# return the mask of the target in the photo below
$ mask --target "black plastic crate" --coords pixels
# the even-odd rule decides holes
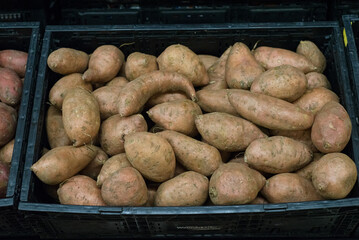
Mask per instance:
[[[350,15],[359,14],[359,2],[355,0],[335,0],[333,1],[328,1],[330,2],[330,6],[328,14],[329,18],[329,19],[337,21],[342,21],[342,16],[345,15]]]
[[[44,128],[44,119],[47,108],[48,94],[50,89],[60,76],[54,73],[47,67],[46,62],[49,53],[61,47],[71,47],[90,53],[101,44],[113,44],[119,46],[124,43],[134,43],[121,47],[126,56],[135,50],[158,56],[169,45],[179,43],[186,45],[198,54],[209,54],[219,56],[231,45],[239,41],[243,42],[251,48],[260,40],[258,44],[295,50],[300,41],[306,39],[315,42],[327,58],[327,67],[325,73],[331,83],[333,90],[340,96],[341,102],[347,110],[353,123],[352,137],[344,151],[359,165],[359,148],[358,127],[355,123],[354,107],[345,57],[342,32],[337,22],[320,22],[316,23],[276,23],[176,25],[96,26],[48,26],[45,31],[37,81],[35,97],[20,199],[19,209],[40,237],[75,238],[94,238],[163,237],[323,237],[350,237],[359,222],[359,187],[357,182],[349,197],[339,200],[333,200],[261,205],[211,206],[189,207],[107,207],[62,205],[52,202],[43,191],[41,182],[30,170],[31,165],[39,159],[43,147],[48,145]]]
[[[47,18],[47,14],[48,2],[45,0],[35,0],[31,1],[21,0],[14,0],[10,1],[2,1],[1,5],[0,14],[0,22],[40,22],[46,25]]]
[[[40,54],[40,24],[37,22],[30,23],[0,23],[0,50],[7,49],[14,49],[28,52],[27,66],[17,123],[14,148],[13,153],[7,190],[6,197],[0,200],[0,238],[7,238],[11,236],[26,236],[34,234],[29,224],[18,215],[17,209],[20,192],[23,168],[25,159],[31,114],[33,100],[34,96],[38,62]]]

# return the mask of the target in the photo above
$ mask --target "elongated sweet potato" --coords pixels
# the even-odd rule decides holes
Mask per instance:
[[[142,75],[153,71],[158,70],[158,65],[155,56],[139,52],[132,52],[127,58],[126,64],[125,67],[126,78],[130,81],[131,81]]]
[[[236,89],[228,90],[228,97],[231,104],[241,116],[250,121],[261,126],[271,129],[294,130],[302,130],[310,128],[312,125],[314,118],[313,114],[302,109],[289,102],[269,96],[250,92],[245,90]]]
[[[203,64],[204,65],[206,70],[208,71],[209,68],[217,61],[218,61],[219,58],[215,56],[212,55],[200,54],[198,56],[200,60]]]
[[[307,57],[316,68],[316,72],[323,73],[326,67],[326,59],[324,55],[317,46],[316,44],[310,41],[300,41],[300,42],[297,47],[296,52],[297,53]]]
[[[323,88],[331,89],[331,85],[327,78],[324,74],[316,72],[309,72],[311,73],[307,73],[306,76],[308,82],[307,89],[312,89],[320,87],[325,87]]]
[[[16,130],[17,122],[17,113],[15,109],[11,107],[4,103],[0,102],[0,146],[2,146],[6,144],[14,138]]]
[[[254,79],[263,73],[264,69],[256,60],[247,46],[243,43],[237,41],[232,47],[227,60],[225,68],[225,78],[227,83],[230,88],[245,89],[249,89]]]
[[[17,73],[19,77],[24,77],[26,72],[26,67],[27,63],[28,53],[22,51],[10,49],[8,49],[0,51],[0,67],[2,67],[9,68],[13,70]]]
[[[65,75],[73,73],[83,73],[87,68],[89,61],[89,57],[87,53],[71,48],[60,48],[50,53],[47,60],[48,67],[53,71],[60,74]]]
[[[99,88],[92,92],[99,105],[100,115],[102,120],[104,120],[114,115],[118,114],[118,96],[122,88],[120,87],[106,86],[104,86]]]
[[[169,92],[167,93],[163,93],[157,94],[153,96],[147,101],[146,106],[151,107],[155,106],[155,105],[163,103],[168,102],[179,100],[183,100],[188,99],[188,98],[185,93],[181,92]]]
[[[40,180],[45,183],[51,185],[55,185],[60,183],[68,178],[72,177],[89,164],[94,158],[97,154],[97,150],[91,145],[79,147],[68,146],[58,147],[50,150],[45,154],[36,162],[31,166],[31,169]]]
[[[17,105],[20,102],[22,93],[23,85],[20,79],[16,73],[16,72],[8,68],[1,68],[0,66],[0,100],[8,105],[13,106]]]
[[[129,116],[135,113],[138,113],[150,97],[158,93],[162,93],[170,91],[181,91],[185,92],[188,97],[195,101],[196,97],[195,90],[191,82],[185,77],[179,73],[162,71],[155,71],[141,76],[127,84],[122,90],[119,95],[118,104],[118,111],[121,116]]]
[[[79,174],[84,175],[96,180],[104,164],[108,159],[108,155],[99,147],[95,146],[93,146],[97,151],[97,153],[93,160],[85,167],[79,172]]]
[[[47,112],[46,119],[46,131],[50,147],[51,148],[55,148],[55,147],[72,145],[72,141],[71,140],[68,136],[65,130],[63,122],[62,112],[55,107],[54,106],[50,106]]]
[[[169,142],[172,147],[176,157],[176,160],[186,168],[186,169],[194,171],[206,176],[210,176],[220,165],[222,161],[220,153],[216,148],[210,145],[192,138],[180,133],[173,131],[166,130],[156,134],[164,138]]]
[[[203,111],[210,113],[211,112],[222,112],[230,114],[236,116],[238,116],[238,114],[234,107],[229,102],[226,89],[220,89],[216,90],[208,89],[203,89],[196,92],[196,93],[198,100],[197,104],[201,107]]]
[[[290,65],[299,69],[305,73],[316,71],[317,67],[313,65],[313,63],[306,57],[302,55],[286,49],[270,47],[263,46],[255,49],[254,52],[254,57],[264,68],[269,69],[282,65],[287,64],[285,65]]]
[[[2,162],[8,164],[10,166],[11,164],[13,152],[14,146],[14,139],[2,147],[0,149],[0,162]]]

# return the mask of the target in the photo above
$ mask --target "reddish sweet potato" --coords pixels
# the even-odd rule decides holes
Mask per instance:
[[[68,136],[64,128],[63,120],[62,116],[62,112],[55,107],[54,106],[50,106],[47,112],[46,119],[46,131],[50,147],[51,148],[55,148],[55,147],[71,145],[72,143],[71,139]]]
[[[327,78],[324,74],[316,72],[309,72],[311,73],[307,73],[306,76],[308,82],[307,89],[312,89],[320,87],[325,87],[323,88],[331,89],[331,85]]]
[[[73,73],[83,73],[86,69],[88,65],[89,59],[89,57],[87,53],[75,49],[69,48],[60,48],[50,53],[47,60],[48,67],[53,71],[60,74],[65,75]]]
[[[118,114],[118,96],[122,88],[120,87],[106,86],[104,86],[99,88],[92,92],[99,105],[100,115],[102,120],[104,120],[114,115]]]
[[[234,107],[229,102],[226,89],[213,90],[209,89],[203,89],[196,92],[196,93],[198,100],[197,104],[201,107],[203,111],[210,113],[211,112],[222,112],[230,114],[236,116],[238,116],[238,114]]]
[[[4,103],[0,102],[0,146],[2,146],[6,144],[14,138],[16,130],[17,122],[17,113],[15,109],[11,107]]]
[[[179,100],[183,100],[188,99],[188,98],[185,93],[181,92],[170,92],[166,93],[163,93],[157,94],[151,97],[146,104],[148,107],[152,107],[158,104]]]
[[[0,51],[0,67],[10,68],[11,69],[15,71],[21,78],[25,76],[27,63],[28,53],[22,51],[10,49],[6,49],[8,50],[4,50]]]
[[[12,70],[8,68],[1,68],[0,66],[0,100],[8,105],[13,106],[17,105],[20,102],[22,93],[23,85],[20,79],[16,73]]]
[[[130,81],[131,81],[142,75],[153,71],[158,70],[158,65],[155,56],[138,52],[132,52],[127,58],[127,59],[125,67],[126,78]]]

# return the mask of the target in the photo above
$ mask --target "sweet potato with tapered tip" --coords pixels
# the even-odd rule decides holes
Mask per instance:
[[[187,169],[200,173],[206,176],[210,176],[220,165],[222,161],[220,152],[214,147],[210,145],[192,138],[180,133],[174,131],[166,130],[156,134],[164,138],[169,142],[172,147],[176,157],[176,160],[181,164]]]
[[[316,44],[310,41],[300,41],[295,52],[308,58],[313,65],[317,68],[315,71],[320,73],[324,72],[324,71],[326,67],[326,59],[324,55],[316,45]]]
[[[175,169],[175,155],[173,150],[171,146],[168,141],[164,138],[156,134],[147,132],[135,132],[125,136],[125,143],[124,145],[127,158],[134,168],[136,168],[143,176],[149,180],[156,182],[163,182],[173,177]]]
[[[202,114],[201,108],[194,102],[188,99],[183,100],[178,100],[159,104],[153,107],[147,111],[148,115],[154,123],[156,123],[159,127],[163,127],[164,129],[176,131],[192,137],[197,136],[198,132],[195,125],[195,119],[197,116]]]
[[[16,130],[17,122],[17,113],[15,109],[0,101],[0,146],[2,146],[6,144],[14,138]]]
[[[89,177],[96,180],[104,164],[108,159],[108,155],[99,147],[95,146],[93,146],[97,151],[97,153],[93,160],[85,167],[79,172],[79,174],[88,176]]]
[[[81,77],[85,82],[96,83],[104,83],[109,81],[113,79],[119,72],[124,61],[124,55],[120,49],[113,45],[102,45],[95,49],[95,50],[91,55],[89,61],[88,68]]]
[[[216,61],[218,61],[219,58],[215,56],[212,55],[200,54],[198,56],[205,67],[205,68],[208,72],[208,70]]]
[[[65,130],[63,122],[62,112],[55,107],[51,105],[48,109],[46,116],[45,122],[46,126],[46,131],[50,148],[55,148],[55,147],[72,145],[72,141],[71,140],[68,136]]]
[[[46,153],[36,162],[31,166],[31,169],[38,178],[43,182],[50,185],[54,185],[58,184],[67,179],[73,176],[89,164],[94,158],[97,154],[97,150],[91,145],[81,146],[83,147],[64,146],[55,148],[50,150]]]
[[[324,105],[321,110],[317,113],[312,127],[311,136],[313,143],[319,151],[324,153],[339,152],[343,150],[349,141],[351,136],[352,127],[351,120],[348,114],[345,109],[341,104],[337,102],[331,101]]]
[[[0,162],[3,162],[9,165],[10,166],[11,164],[13,152],[15,139],[12,140],[2,147],[0,149]]]
[[[150,73],[142,75],[124,86],[119,95],[118,104],[118,111],[121,116],[129,116],[139,112],[150,97],[154,95],[159,93],[163,93],[171,91],[181,91],[185,92],[188,97],[194,101],[198,100],[196,98],[195,90],[191,81],[184,76],[180,74],[175,72],[159,71],[155,71]]]
[[[245,89],[249,89],[254,79],[263,73],[264,69],[256,60],[247,46],[243,43],[237,41],[232,47],[227,60],[225,68],[225,79],[227,83],[230,88]]]
[[[258,193],[262,188],[265,183],[265,178],[257,171],[250,168],[243,164],[239,163],[227,163],[222,165],[212,174],[209,185],[209,195],[212,202],[216,205],[227,205],[246,204],[252,202],[256,198]]]
[[[26,72],[26,67],[27,63],[28,53],[22,51],[10,49],[8,49],[0,51],[0,67],[10,68],[11,69],[15,71],[19,76],[20,77],[24,77]]]
[[[305,73],[316,71],[317,67],[306,57],[302,55],[292,51],[286,49],[270,47],[263,46],[255,49],[253,54],[255,58],[264,68],[269,69],[282,65],[290,65],[299,69]]]
[[[125,70],[126,78],[130,81],[131,81],[142,75],[153,71],[158,70],[158,66],[157,61],[155,56],[139,52],[134,52],[129,55],[128,56],[126,61]]]
[[[146,104],[148,107],[152,107],[158,104],[179,100],[183,100],[188,99],[188,98],[185,93],[181,92],[169,92],[167,93],[163,93],[157,94],[153,96],[148,100]]]
[[[196,92],[196,93],[198,100],[197,104],[201,107],[203,111],[210,113],[211,112],[223,112],[236,116],[238,116],[238,114],[234,107],[229,102],[226,89],[220,89],[216,90],[208,89],[203,89]]]
[[[208,190],[209,182],[208,178],[201,174],[193,171],[187,171],[163,183],[158,187],[155,198],[154,206],[199,206],[203,205],[206,201],[208,196]]]
[[[327,78],[324,74],[316,72],[311,72],[306,74],[307,82],[308,82],[307,89],[312,89],[320,87],[325,87],[323,88],[331,89],[331,85]]]
[[[85,83],[82,79],[82,75],[78,73],[74,73],[65,76],[58,80],[50,90],[49,95],[49,99],[50,103],[60,110],[62,109],[63,100],[68,90],[77,87],[88,90],[88,91],[92,92],[93,88],[91,84],[89,83]]]
[[[65,75],[73,73],[82,73],[87,69],[89,61],[89,57],[87,53],[71,48],[60,48],[50,53],[47,59],[47,63],[49,68],[53,71],[60,74]]]
[[[76,175],[66,180],[60,184],[57,192],[59,199],[60,204],[77,205],[100,206],[107,206],[103,199],[101,193],[101,189],[96,186],[96,181],[91,178],[87,176],[81,175]]]
[[[182,74],[192,82],[194,86],[203,86],[209,84],[209,78],[205,67],[198,56],[191,50],[187,47],[183,45],[179,44],[175,44],[168,47],[159,55],[157,59],[159,70],[175,72]]]
[[[20,102],[22,93],[23,86],[22,82],[16,73],[16,72],[8,68],[1,68],[0,66],[0,100],[8,105],[13,106],[17,105]]]
[[[314,118],[313,114],[298,107],[293,104],[277,98],[244,90],[236,89],[228,90],[228,98],[231,104],[242,117],[258,125],[271,129],[294,130],[302,130],[310,128],[312,125]]]
[[[99,88],[92,92],[92,93],[96,99],[99,105],[100,115],[102,120],[104,120],[114,115],[118,114],[118,109],[117,105],[118,101],[118,96],[122,88],[121,87],[105,86],[104,86]]]

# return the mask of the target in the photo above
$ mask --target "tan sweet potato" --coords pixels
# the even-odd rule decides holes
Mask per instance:
[[[324,154],[322,153],[313,153],[313,159],[309,164],[304,167],[300,169],[295,172],[296,173],[301,176],[311,181],[312,179],[312,172],[316,163]]]
[[[183,100],[188,99],[188,98],[185,93],[181,92],[170,92],[166,93],[163,93],[157,94],[153,96],[150,98],[149,99],[146,104],[148,107],[152,107],[158,104],[179,100]]]
[[[112,206],[142,206],[147,203],[148,197],[148,193],[146,184],[141,174],[135,168],[131,167],[126,167],[118,170],[105,180],[101,188],[101,193],[103,198],[107,205]]]
[[[222,164],[213,174],[210,180],[209,187],[209,195],[212,202],[216,205],[227,205],[244,204],[252,202],[256,197],[258,193],[262,188],[265,183],[265,178],[258,172],[250,168],[243,164],[239,163],[229,163],[225,164]]]
[[[31,169],[40,180],[45,183],[51,185],[55,185],[60,183],[68,178],[72,177],[76,174],[91,162],[97,154],[97,150],[91,145],[79,147],[67,146],[58,147],[50,150],[45,154],[36,162],[31,166]]]
[[[95,146],[93,146],[97,151],[97,153],[93,160],[84,168],[79,172],[80,175],[84,175],[92,178],[93,179],[97,180],[97,178],[104,164],[108,159],[108,155],[99,147]]]
[[[294,102],[292,103],[295,105],[305,110],[314,114],[314,115],[327,103],[331,101],[334,101],[339,102],[339,98],[335,93],[328,89],[323,87],[318,87],[320,88],[315,88],[307,91],[304,95]]]
[[[108,155],[112,156],[121,153],[125,152],[124,145],[124,137],[128,134],[135,132],[145,132],[148,128],[147,124],[145,120],[141,114],[137,114],[127,117],[121,117],[119,114],[112,116],[102,122],[99,135],[100,143],[102,148]]]
[[[198,56],[200,60],[203,64],[204,65],[206,70],[208,71],[209,68],[217,61],[218,61],[219,58],[215,56],[212,55],[200,54]]]
[[[22,51],[10,49],[8,49],[0,51],[0,67],[2,67],[9,68],[13,70],[17,73],[19,77],[24,77],[26,72],[26,67],[27,63],[28,53]]]
[[[327,78],[324,74],[316,72],[309,72],[311,73],[307,73],[306,76],[308,82],[307,89],[312,89],[320,87],[325,87],[323,88],[331,89],[331,85]]]
[[[225,67],[229,53],[230,53],[232,46],[230,46],[221,56],[207,71],[209,78],[209,83],[208,85],[203,87],[202,89],[211,90],[226,89],[228,88],[227,83],[225,79]]]
[[[8,105],[13,106],[17,105],[20,102],[22,93],[23,85],[20,79],[16,73],[16,72],[8,68],[1,68],[0,66],[0,100]]]
[[[142,75],[153,71],[158,70],[158,66],[157,61],[155,56],[139,52],[132,52],[127,58],[127,59],[125,67],[126,78],[130,81],[131,81]]]
[[[317,161],[312,171],[312,181],[315,188],[323,198],[328,199],[338,199],[346,197],[350,192],[354,186],[356,182],[357,178],[357,170],[356,166],[354,162],[351,158],[346,155],[342,153],[330,153],[325,155]]]
[[[101,196],[101,189],[96,186],[96,181],[91,178],[87,176],[81,175],[77,175],[68,179],[61,183],[57,191],[58,196],[61,204],[76,205],[102,206],[107,206]]]
[[[68,136],[64,128],[63,120],[62,116],[62,112],[55,107],[54,106],[50,106],[47,112],[46,117],[45,123],[46,125],[46,131],[50,148],[55,148],[55,147],[72,145],[72,141],[71,140]]]
[[[11,164],[13,152],[14,146],[14,139],[2,147],[0,149],[0,162],[6,163],[6,164],[10,166]]]
[[[187,78],[182,75],[178,73],[172,72],[159,71],[155,71],[141,76],[132,81],[125,86],[120,93],[118,101],[118,111],[121,116],[129,116],[139,112],[150,97],[154,95],[159,93],[163,93],[171,91],[181,91],[185,92],[188,97],[195,101],[196,97],[195,90],[191,82]]]
[[[295,52],[302,55],[306,57],[310,60],[317,69],[315,71],[320,73],[324,72],[324,71],[326,67],[326,59],[324,55],[316,45],[316,44],[310,41],[300,41]]]
[[[99,88],[92,92],[99,105],[100,115],[102,120],[104,120],[114,115],[118,114],[118,96],[122,88],[120,87],[106,86],[104,86]]]
[[[230,114],[236,116],[238,116],[238,114],[234,107],[229,102],[226,89],[210,90],[212,89],[203,89],[196,92],[196,93],[198,100],[197,104],[201,107],[203,111],[210,113],[211,112],[222,112]]]
[[[16,130],[17,122],[17,113],[15,109],[0,101],[0,146],[2,146],[6,144],[14,138]]]
[[[88,68],[81,77],[86,82],[96,83],[101,82],[107,82],[113,79],[119,72],[124,61],[124,55],[120,49],[113,45],[102,45],[95,49],[91,56],[89,60]]]
[[[322,109],[318,112],[316,116],[312,127],[311,136],[313,143],[319,151],[324,153],[339,152],[343,150],[349,141],[351,136],[352,126],[350,118],[348,114],[344,108],[341,104],[337,102],[331,101],[324,105]]]
[[[294,173],[281,173],[275,175],[267,180],[266,183],[260,193],[271,203],[301,202],[305,201],[309,201],[324,200],[315,189],[311,181]]]
[[[274,136],[267,138],[257,139],[250,143],[245,152],[244,161],[249,164],[249,166],[257,170],[272,174],[290,172],[295,171],[305,166],[312,160],[313,154],[307,145],[293,139],[281,136]]]
[[[156,134],[164,138],[169,142],[172,147],[176,157],[176,160],[181,164],[187,169],[197,172],[205,176],[209,176],[219,167],[222,162],[221,156],[219,151],[214,147],[210,145],[192,138],[180,133],[173,131],[166,130]]]
[[[78,73],[74,73],[65,76],[58,80],[50,90],[49,95],[49,99],[50,103],[60,110],[62,109],[63,100],[68,90],[77,87],[85,89],[91,92],[92,92],[93,88],[91,84],[89,83],[85,83],[82,79],[82,75]]]
[[[118,154],[111,157],[105,161],[97,177],[97,184],[100,188],[102,186],[103,182],[115,172],[121,168],[128,167],[132,167],[131,163],[128,160],[125,153],[120,153],[122,154]]]
[[[60,48],[50,53],[47,60],[48,67],[53,71],[60,74],[65,75],[73,73],[82,73],[87,69],[89,61],[89,57],[87,53],[71,48]]]
[[[220,150],[225,151],[231,152],[240,151],[244,150],[252,141],[258,138],[262,138],[266,136],[257,126],[250,122],[242,118],[233,116],[226,113],[214,112],[206,114],[197,116],[195,122],[197,128],[203,139],[211,145],[215,147]]]
[[[194,86],[203,86],[209,84],[209,78],[205,67],[198,56],[192,50],[185,46],[180,44],[175,44],[168,47],[159,55],[157,59],[158,65],[160,70],[167,71],[176,72],[182,74],[192,82]]]
[[[129,161],[132,165],[135,168],[146,178],[154,182],[163,182],[173,177],[175,168],[175,155],[173,150],[171,146],[166,139],[153,133],[143,132],[135,132],[125,136],[125,144],[124,144],[126,155]]]
[[[10,171],[10,166],[5,163],[1,162],[0,163],[0,198],[2,198],[6,197],[7,188],[9,179]]]
[[[155,106],[148,110],[147,113],[151,120],[159,126],[164,128],[164,129],[176,131],[192,137],[198,134],[195,124],[195,119],[197,116],[202,114],[201,108],[194,102],[188,99],[183,100],[179,100],[168,102],[163,103]]]
[[[304,94],[307,89],[307,80],[305,74],[300,70],[296,68],[289,65],[281,65],[266,71],[258,76],[253,82],[250,88],[251,93],[252,92],[264,94],[285,100],[289,102],[293,102]]]
[[[199,173],[192,171],[187,171],[161,184],[158,188],[155,199],[155,206],[198,206],[202,205],[206,202],[208,195],[208,190],[209,182],[208,178]]]
[[[314,118],[313,114],[302,109],[289,102],[269,96],[250,92],[245,90],[236,89],[228,90],[228,97],[231,104],[242,117],[258,125],[271,129],[296,130],[302,130],[310,128],[312,125]]]
[[[95,98],[91,93],[86,90],[79,88],[75,88],[68,90],[63,101],[62,112],[64,128],[67,134],[73,143],[73,146],[80,146],[86,144],[92,144],[99,131],[101,122],[100,115],[99,107],[97,102]]]
[[[117,87],[121,87],[121,88],[125,86],[129,81],[124,77],[116,77],[114,78],[110,81],[105,84],[106,86]]]
[[[230,88],[245,89],[250,89],[251,85],[255,78],[262,74],[264,72],[264,68],[258,63],[252,54],[249,48],[243,43],[238,42],[233,45],[228,57],[225,68],[225,78],[227,83]]]

